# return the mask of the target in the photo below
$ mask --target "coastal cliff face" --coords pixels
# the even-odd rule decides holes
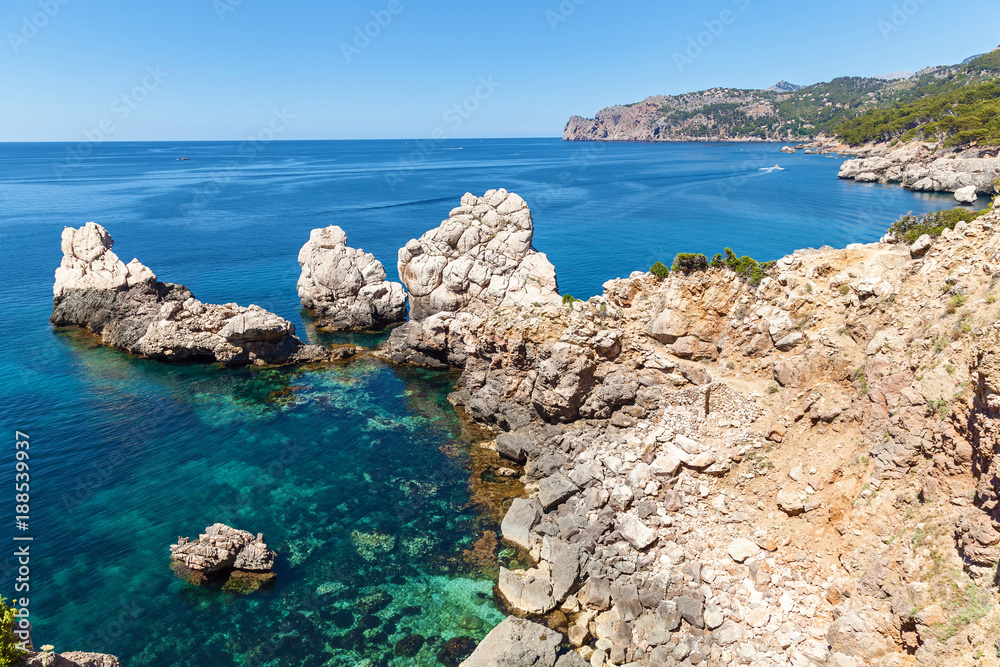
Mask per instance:
[[[892,242],[800,251],[779,260],[756,286],[724,266],[661,278],[641,272],[605,283],[603,294],[584,302],[559,299],[552,265],[531,247],[531,218],[523,199],[493,190],[481,198],[468,195],[449,220],[400,251],[400,269],[420,317],[394,331],[382,354],[391,359],[462,370],[452,402],[497,433],[489,446],[521,475],[526,497],[514,499],[501,524],[503,540],[520,554],[500,567],[495,590],[511,615],[482,642],[465,667],[620,665],[996,665],[990,651],[1000,619],[995,579],[1000,558],[1000,467],[996,431],[1000,398],[1000,210],[909,245]],[[64,235],[64,262],[55,285],[57,315],[136,349],[169,309],[183,321],[203,314],[184,287],[161,284],[145,266],[119,261],[103,228],[93,225]],[[260,326],[246,316],[238,327],[260,337],[272,329],[266,314]],[[199,340],[218,334],[199,325],[182,329]]]
[[[526,569],[501,569],[496,590],[512,613],[547,624],[567,637],[577,656],[548,651],[529,625],[502,624],[465,665],[508,665],[497,645],[514,642],[530,664],[653,665],[829,665],[997,664],[985,655],[999,619],[994,579],[1000,555],[1000,499],[994,426],[1000,407],[1000,364],[994,352],[1000,340],[1000,213],[994,212],[913,245],[885,243],[800,251],[780,260],[757,287],[723,267],[660,279],[643,273],[606,283],[604,294],[583,303],[518,303],[467,319],[455,403],[500,432],[491,446],[522,469],[527,498],[514,501],[502,524],[504,541],[523,550]]]
[[[655,95],[635,104],[610,106],[599,111],[593,119],[573,116],[564,129],[564,141],[803,141],[829,134],[841,134],[855,144],[870,140],[922,136],[919,128],[935,126],[928,136],[950,137],[961,133],[966,144],[994,144],[988,121],[996,111],[988,104],[996,93],[991,85],[1000,75],[1000,61],[995,50],[955,65],[924,68],[915,74],[905,72],[871,78],[846,76],[804,87],[782,82],[766,90],[719,88],[673,96]]]
[[[62,236],[63,260],[56,271],[53,312],[49,320],[56,326],[80,326],[100,335],[104,344],[142,356],[171,361],[216,361],[229,365],[322,361],[330,358],[330,353],[317,346],[306,346],[294,334],[294,325],[280,317],[256,306],[242,307],[235,304],[202,304],[185,286],[158,282],[154,273],[135,259],[126,265],[112,250],[113,242],[105,228],[91,222],[78,229],[66,228]]]
[[[571,117],[564,129],[563,140],[568,141],[654,141],[660,137],[652,125],[658,111],[667,101],[666,96],[654,96],[634,105],[617,105],[600,110],[593,119],[576,116]]]
[[[732,89],[713,89],[706,91],[675,96],[654,95],[636,104],[612,106],[599,110],[593,119],[576,116],[571,117],[564,129],[563,140],[568,141],[629,141],[642,142],[665,141],[732,141],[791,140],[797,137],[781,127],[742,128],[745,119],[765,121],[769,117],[777,117],[777,105],[781,100],[775,92]],[[726,108],[729,115],[737,114],[741,120],[737,122],[718,122],[713,115],[719,108]]]

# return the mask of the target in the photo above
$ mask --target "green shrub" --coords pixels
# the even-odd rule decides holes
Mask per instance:
[[[748,256],[739,257],[728,247],[724,249],[725,257],[725,265],[736,273],[746,282],[753,287],[758,286],[765,276],[767,270],[773,266],[775,262],[768,262],[760,263],[756,260]]]
[[[662,263],[662,262],[658,261],[652,265],[649,272],[658,278],[663,279],[668,277],[671,270]]]
[[[965,295],[956,295],[949,300],[948,305],[948,312],[951,313],[955,312],[959,307],[964,306],[967,301],[968,297]]]
[[[562,302],[564,304],[571,304],[579,300],[569,294],[563,295]]]
[[[715,268],[726,267],[738,274],[742,280],[752,287],[757,287],[765,276],[767,271],[776,264],[772,261],[762,263],[748,256],[738,257],[730,248],[726,248],[723,254],[715,254],[710,263],[705,255],[693,253],[680,253],[676,257],[671,270],[686,274],[697,271],[703,271],[710,267]]]
[[[908,244],[915,242],[920,236],[927,234],[933,237],[937,237],[946,229],[953,229],[959,221],[970,222],[985,214],[989,210],[972,211],[961,207],[928,213],[922,216],[916,216],[912,214],[906,214],[890,227],[888,232]]]
[[[24,654],[18,646],[18,640],[13,634],[15,618],[13,607],[8,605],[4,598],[0,597],[0,667],[14,667],[24,664]]]
[[[679,253],[675,259],[671,270],[675,272],[680,272],[687,274],[693,271],[701,271],[708,268],[708,261],[705,255],[694,253]]]

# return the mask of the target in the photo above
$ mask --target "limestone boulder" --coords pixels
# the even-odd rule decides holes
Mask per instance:
[[[978,198],[978,193],[975,185],[971,185],[956,189],[954,196],[957,202],[967,204],[975,203]]]
[[[309,241],[300,250],[298,258],[301,270],[297,288],[302,305],[315,311],[319,318],[318,326],[335,330],[378,330],[403,321],[406,316],[406,294],[402,284],[386,280],[385,267],[369,253],[347,246],[347,236],[339,226],[332,226],[312,230]]]
[[[170,547],[171,558],[189,569],[207,573],[235,569],[253,572],[270,572],[274,565],[275,553],[267,547],[261,534],[255,536],[247,531],[239,530],[217,522],[210,527],[194,541],[184,537],[179,538],[177,543]]]
[[[557,655],[563,640],[562,634],[537,623],[511,616],[506,618],[483,639],[471,656],[461,663],[461,667],[554,667],[557,663]]]

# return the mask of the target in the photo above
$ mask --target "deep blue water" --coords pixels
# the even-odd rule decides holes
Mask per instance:
[[[760,259],[775,259],[797,248],[875,241],[898,215],[952,206],[951,198],[837,180],[840,159],[779,153],[776,145],[581,144],[542,139],[429,142],[279,142],[254,152],[237,143],[103,144],[83,159],[69,158],[66,144],[0,144],[0,310],[7,328],[0,342],[1,486],[11,489],[15,428],[31,436],[32,619],[36,643],[119,654],[127,665],[275,665],[436,664],[433,650],[425,647],[414,660],[393,656],[392,647],[404,635],[480,637],[502,618],[491,602],[491,581],[473,578],[456,558],[486,522],[468,503],[468,457],[459,443],[459,424],[445,399],[454,377],[360,361],[316,372],[261,371],[161,365],[97,347],[85,336],[52,330],[47,322],[62,227],[94,220],[108,228],[123,261],[138,257],[163,280],[187,284],[201,301],[256,303],[296,322],[303,337],[317,339],[304,323],[296,298],[297,252],[312,228],[338,223],[354,245],[376,254],[394,278],[396,249],[444,219],[463,194],[503,186],[524,196],[535,214],[535,245],[555,263],[562,292],[585,298],[598,293],[603,281],[670,260],[679,251],[719,252],[725,246]],[[167,547],[179,535],[193,535],[217,520],[263,534],[279,553],[278,580],[271,591],[241,597],[183,584],[168,569]],[[0,495],[1,541],[13,536],[13,492]],[[0,594],[10,597],[12,564],[4,548]],[[389,593],[393,601],[376,612],[367,611],[373,593]],[[461,628],[471,615],[483,622],[479,629]],[[778,162],[786,171],[760,172]]]

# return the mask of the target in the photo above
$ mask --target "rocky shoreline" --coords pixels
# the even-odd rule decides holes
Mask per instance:
[[[604,293],[585,302],[560,298],[553,266],[532,247],[532,220],[526,201],[502,189],[466,196],[445,222],[399,250],[399,273],[409,296],[410,318],[375,355],[396,362],[462,371],[451,401],[496,435],[487,445],[508,461],[525,491],[505,512],[500,535],[530,562],[500,566],[495,592],[512,615],[490,633],[463,665],[467,667],[607,665],[826,665],[997,664],[982,656],[1000,622],[994,578],[1000,553],[1000,485],[994,456],[1000,365],[995,358],[1000,336],[1000,212],[993,211],[914,244],[884,243],[799,251],[780,260],[757,286],[725,267],[659,277],[641,272],[605,283]],[[64,235],[64,263],[89,262],[82,276],[57,278],[57,311],[67,299],[97,313],[95,290],[132,295],[132,290],[161,290],[158,314],[175,287],[158,283],[137,263],[121,264],[98,229],[84,229],[86,244]],[[149,331],[149,322],[125,313],[128,331]],[[470,558],[496,551],[496,540],[485,539]],[[116,331],[110,307],[95,330]],[[111,286],[95,264],[111,267]]]
[[[992,385],[980,357],[997,335],[991,308],[1000,215],[991,213],[915,248],[887,243],[798,252],[781,260],[759,287],[752,287],[726,268],[662,279],[641,273],[605,284],[605,293],[586,302],[520,303],[478,313],[454,313],[468,328],[416,340],[420,355],[431,344],[437,366],[451,349],[463,372],[452,401],[501,433],[492,444],[500,455],[524,466],[527,498],[515,501],[502,522],[503,539],[531,554],[528,569],[501,568],[496,592],[511,611],[531,622],[509,619],[484,641],[465,665],[774,665],[961,664],[985,639],[996,609],[955,625],[948,618],[973,592],[995,601],[989,559],[1000,555],[992,478],[976,460],[992,460],[992,444],[984,448]],[[540,639],[555,631],[574,650],[560,654]],[[949,592],[934,579],[944,574],[961,585]],[[405,339],[386,346],[397,357]],[[935,574],[919,565],[934,561]]]
[[[965,204],[975,203],[980,196],[992,196],[1000,192],[995,184],[1000,177],[1000,146],[979,146],[964,148],[946,148],[935,142],[881,143],[857,147],[846,146],[835,139],[821,137],[814,141],[800,146],[810,152],[824,154],[836,154],[855,157],[844,162],[839,172],[839,178],[865,183],[895,184],[917,192],[931,192],[954,193],[958,202]]]

